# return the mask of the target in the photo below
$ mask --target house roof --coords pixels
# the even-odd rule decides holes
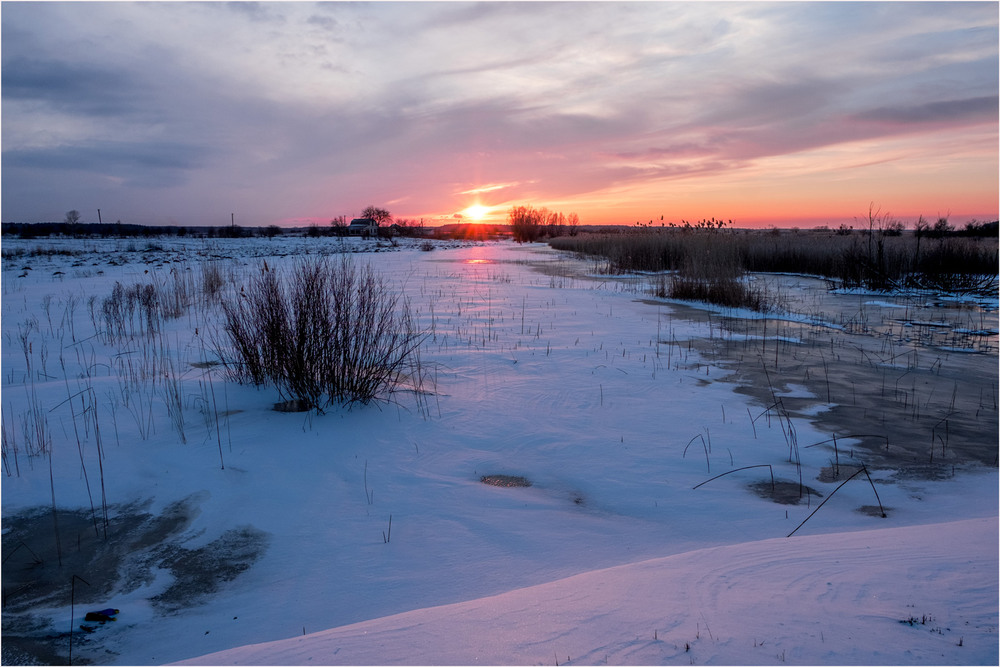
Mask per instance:
[[[349,226],[352,227],[361,227],[378,226],[374,219],[368,218],[357,218],[352,220]]]

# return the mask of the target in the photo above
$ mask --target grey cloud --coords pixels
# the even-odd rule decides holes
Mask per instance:
[[[974,98],[929,102],[917,105],[887,106],[869,110],[855,115],[858,120],[886,123],[911,124],[943,122],[973,121],[978,120],[995,122],[998,112],[998,96],[984,96]]]
[[[628,166],[609,168],[608,173],[609,177],[619,183],[653,178],[658,179],[676,179],[701,175],[716,172],[727,172],[745,166],[748,162],[740,160],[705,160],[690,164],[663,164],[645,168]]]
[[[176,185],[186,180],[186,173],[204,164],[207,151],[199,146],[164,142],[129,143],[125,142],[93,142],[85,144],[40,148],[8,150],[2,153],[3,168],[18,167],[46,170],[86,171],[122,178],[125,183],[147,187],[164,187]]]
[[[848,88],[845,83],[819,78],[805,78],[797,80],[747,82],[719,92],[718,97],[712,100],[711,105],[719,109],[708,108],[699,122],[710,124],[722,123],[743,126],[777,122],[784,124],[822,113],[829,109],[834,100]]]
[[[252,21],[259,22],[271,22],[284,23],[285,19],[282,15],[273,13],[270,7],[274,7],[274,3],[265,3],[250,1],[239,0],[237,1],[221,3],[223,8],[234,13],[248,18]]]
[[[329,32],[334,32],[341,26],[337,20],[329,16],[311,15],[306,21],[307,24],[317,27]]]
[[[633,131],[636,124],[634,117],[626,112],[605,116],[572,113],[561,110],[558,105],[526,104],[516,100],[500,98],[451,105],[437,111],[409,116],[391,116],[384,118],[380,124],[397,131],[401,129],[422,147],[429,151],[445,150],[463,152],[482,150],[509,152],[550,152],[573,151],[584,145],[593,145],[628,134]]]
[[[518,17],[523,15],[523,6],[518,2],[478,2],[476,3],[445,3],[443,12],[433,14],[422,20],[423,28],[461,28],[471,24],[510,16]],[[537,2],[532,4],[532,10],[537,14],[543,12],[552,7],[555,3]]]
[[[701,142],[682,142],[662,147],[652,147],[641,150],[629,151],[621,151],[614,153],[613,157],[625,159],[656,159],[676,157],[699,157],[714,154],[715,150]]]
[[[2,92],[4,100],[27,100],[44,102],[56,109],[99,116],[116,115],[135,108],[135,94],[138,83],[127,73],[118,69],[47,59],[23,57],[4,59],[2,70]]]
[[[424,78],[429,79],[458,75],[473,74],[478,74],[500,70],[508,70],[535,65],[544,62],[543,56],[535,55],[524,56],[518,55],[487,62],[479,62],[446,68],[441,68],[427,73]]]

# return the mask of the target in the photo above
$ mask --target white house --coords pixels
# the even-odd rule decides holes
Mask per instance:
[[[348,235],[355,236],[373,236],[378,234],[378,225],[375,220],[368,218],[356,218],[351,221],[347,229]]]

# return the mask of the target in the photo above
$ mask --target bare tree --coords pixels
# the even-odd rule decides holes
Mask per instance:
[[[360,217],[371,219],[375,221],[379,227],[391,225],[393,220],[392,216],[388,210],[370,205],[363,210]]]
[[[570,213],[567,219],[569,230],[569,236],[576,236],[578,232],[577,228],[579,223],[579,216],[575,213]]]
[[[545,209],[537,210],[530,206],[513,206],[508,213],[508,223],[510,224],[514,240],[520,243],[535,241],[541,234],[541,226],[547,218],[547,213]]]
[[[548,235],[553,238],[557,237],[562,235],[562,228],[565,223],[565,217],[563,213],[559,212],[551,212],[548,217]]]
[[[78,210],[73,209],[67,212],[65,216],[65,223],[72,225],[79,223],[81,216]]]

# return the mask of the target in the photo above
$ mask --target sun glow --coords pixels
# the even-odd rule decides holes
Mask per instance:
[[[489,212],[491,208],[477,204],[467,207],[462,213],[463,216],[476,221],[482,220]]]

